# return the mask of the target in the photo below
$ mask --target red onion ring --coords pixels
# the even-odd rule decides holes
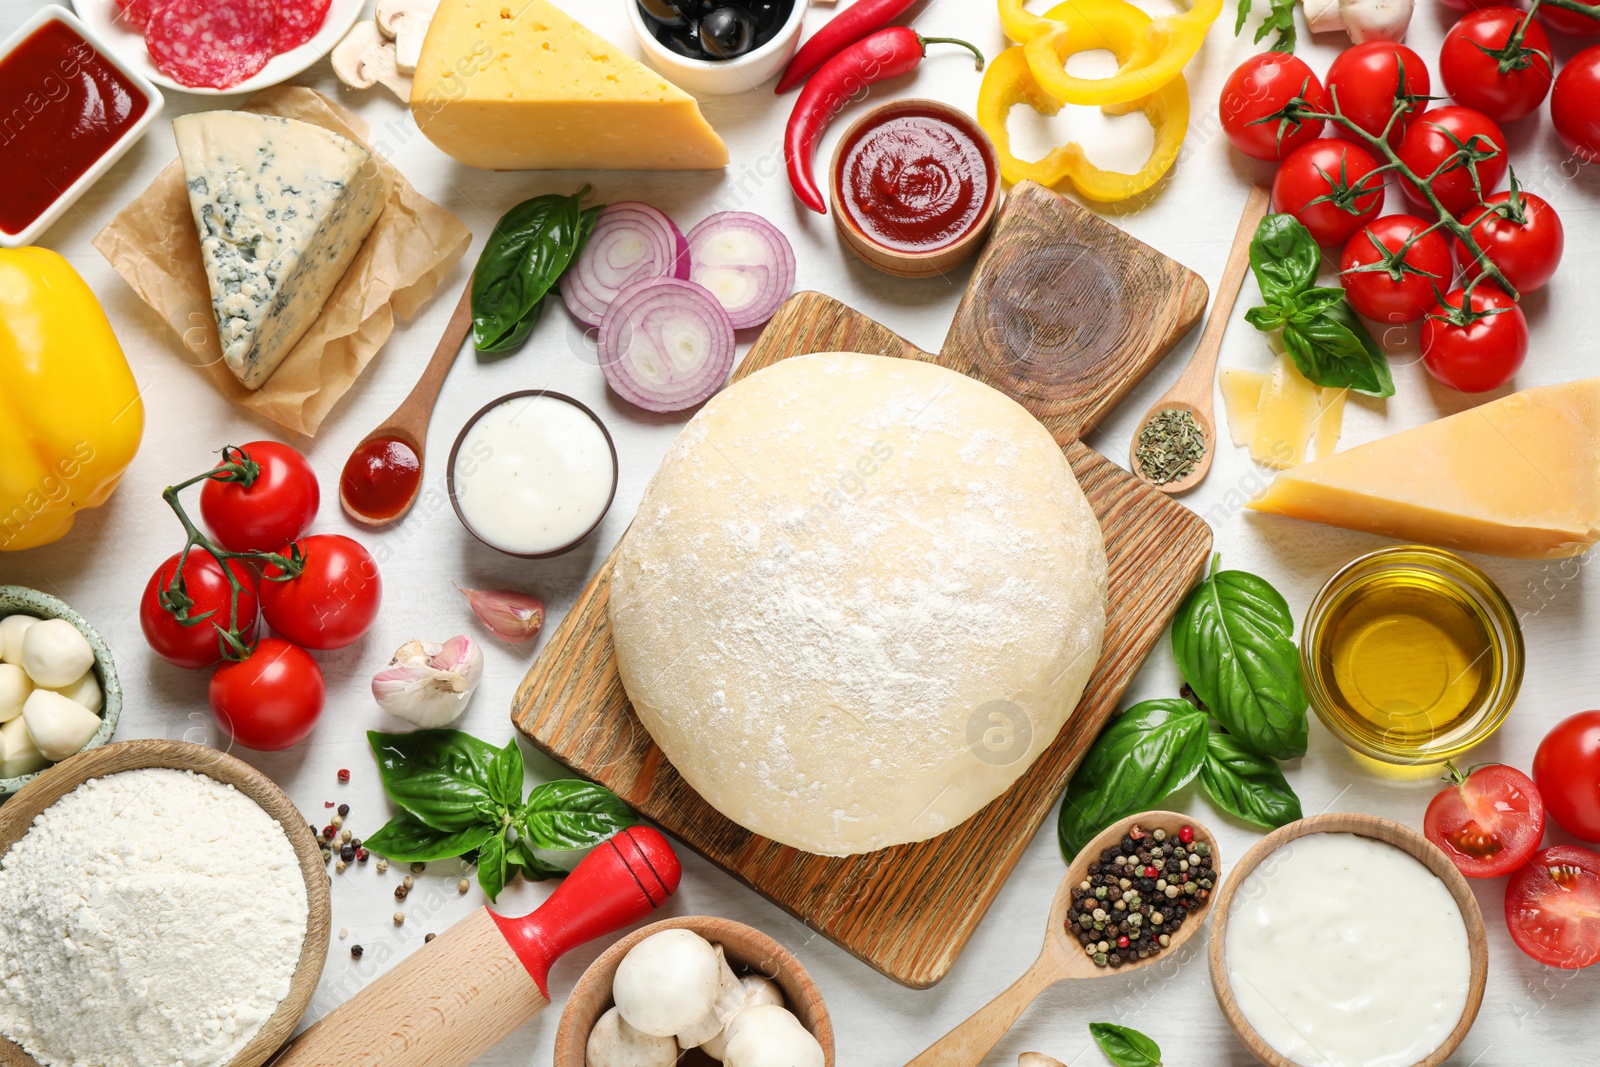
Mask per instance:
[[[795,254],[787,238],[767,219],[749,212],[728,211],[710,215],[691,230],[687,238],[691,268],[688,278],[711,291],[727,311],[737,330],[765,323],[794,291],[796,272]]]
[[[734,362],[737,344],[731,319],[710,291],[691,281],[674,278],[658,278],[637,282],[624,289],[606,312],[599,326],[598,346],[602,370],[609,384],[620,396],[640,407],[657,413],[689,409],[714,395],[727,379]]]
[[[607,309],[621,290],[634,283],[661,277],[689,278],[690,270],[688,244],[682,233],[669,217],[652,206],[638,202],[623,202],[606,206],[598,215],[594,229],[579,256],[559,282],[563,299],[573,316],[586,326],[598,326]]]

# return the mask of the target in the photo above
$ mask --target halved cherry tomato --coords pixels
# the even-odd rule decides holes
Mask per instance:
[[[1562,829],[1586,841],[1600,841],[1600,711],[1584,711],[1568,717],[1551,729],[1537,749],[1533,764],[1533,775],[1546,801],[1549,814]]]
[[[1397,255],[1409,238],[1429,228],[1423,220],[1409,215],[1397,214],[1378,218],[1353,236],[1345,246],[1340,260],[1341,280],[1349,303],[1359,314],[1378,322],[1399,324],[1419,321],[1436,302],[1448,288],[1454,270],[1450,251],[1441,231],[1434,230],[1417,239],[1402,257]]]
[[[1554,208],[1538,195],[1518,192],[1522,222],[1495,209],[1512,202],[1510,190],[1489,195],[1485,205],[1468,213],[1460,221],[1470,228],[1474,239],[1488,260],[1496,266],[1519,294],[1525,294],[1546,285],[1559,265],[1564,249],[1564,228]],[[1459,240],[1453,240],[1455,254],[1468,281],[1483,272]]]
[[[1422,327],[1421,342],[1424,366],[1436,379],[1462,392],[1473,393],[1496,389],[1512,380],[1524,361],[1530,340],[1524,313],[1510,297],[1493,284],[1483,283],[1473,289],[1470,304],[1471,312],[1491,312],[1464,325],[1448,321],[1465,306],[1465,290],[1455,289],[1431,310]]]
[[[1439,64],[1443,85],[1457,103],[1477,110],[1499,123],[1515,121],[1534,111],[1549,93],[1553,76],[1551,44],[1542,26],[1525,12],[1511,7],[1489,7],[1464,16],[1448,31],[1441,49]],[[1513,49],[1508,44],[1519,27],[1523,27],[1520,47]]]
[[[1479,203],[1479,196],[1473,186],[1472,174],[1476,173],[1482,194],[1488,196],[1505,177],[1508,167],[1507,141],[1498,126],[1482,113],[1467,107],[1449,106],[1426,111],[1409,130],[1398,150],[1399,157],[1419,178],[1425,180],[1437,170],[1444,169],[1432,182],[1432,190],[1446,209],[1458,217]],[[1420,207],[1429,207],[1428,202],[1409,179],[1402,178],[1400,185],[1408,200]],[[1456,156],[1458,145],[1491,155],[1468,164]]]
[[[1539,790],[1528,776],[1509,766],[1494,764],[1474,768],[1466,776],[1450,765],[1447,788],[1438,793],[1429,804],[1424,819],[1424,835],[1447,855],[1463,875],[1475,878],[1500,877],[1524,865],[1538,848],[1544,832],[1545,808]]]
[[[1513,874],[1506,887],[1505,910],[1508,929],[1515,943],[1531,958],[1546,965],[1570,969],[1586,967],[1600,961],[1600,854],[1579,846],[1555,846],[1536,853],[1528,863]]]
[[[1553,125],[1565,146],[1584,162],[1600,162],[1600,46],[1594,46],[1580,52],[1565,63],[1558,74],[1552,91],[1550,108]]]
[[[1223,88],[1219,105],[1220,118],[1224,131],[1238,150],[1256,159],[1279,160],[1321,136],[1325,121],[1272,120],[1267,117],[1282,112],[1291,101],[1298,99],[1316,111],[1329,111],[1329,102],[1320,80],[1303,61],[1290,54],[1268,52],[1247,59],[1231,74]]]
[[[219,544],[232,551],[274,551],[299,537],[313,520],[319,508],[320,490],[315,473],[306,458],[295,449],[275,441],[256,441],[228,451],[222,462],[237,460],[240,451],[259,467],[259,473],[249,487],[233,481],[206,480],[203,484],[200,498],[201,514]]]
[[[1343,114],[1363,130],[1375,136],[1380,136],[1390,120],[1397,98],[1401,96],[1412,98],[1405,110],[1390,129],[1388,143],[1397,148],[1410,125],[1416,121],[1426,107],[1431,85],[1428,68],[1420,56],[1408,47],[1390,41],[1368,41],[1346,49],[1335,58],[1328,69],[1326,83],[1330,99],[1336,98]],[[1337,123],[1334,128],[1335,135],[1354,141],[1356,136]]]
[[[315,533],[296,543],[305,563],[299,576],[281,580],[282,569],[269,565],[263,572],[260,594],[263,615],[275,633],[309,649],[327,650],[345,647],[364,635],[376,617],[381,601],[382,583],[375,561],[363,546],[347,536]]]
[[[140,626],[152,650],[175,666],[199,670],[221,661],[224,647],[217,629],[229,627],[232,614],[232,589],[215,558],[202,549],[192,549],[183,565],[184,594],[192,601],[187,614],[191,620],[209,616],[188,626],[178,621],[160,600],[177,568],[181,553],[170,556],[150,578],[139,603]],[[238,601],[238,629],[246,644],[256,635],[258,614],[257,575],[249,565],[232,559],[228,566],[242,586]]]
[[[1372,153],[1360,145],[1325,137],[1297,149],[1280,165],[1272,186],[1272,204],[1276,211],[1289,213],[1302,223],[1320,245],[1341,245],[1380,212],[1384,193],[1382,173],[1375,173],[1380,165]]]
[[[275,637],[263,638],[245,660],[223,664],[212,676],[209,686],[209,701],[219,727],[232,739],[255,750],[274,751],[287,748],[305,738],[313,729],[323,709],[326,683],[316,661],[301,647]]]

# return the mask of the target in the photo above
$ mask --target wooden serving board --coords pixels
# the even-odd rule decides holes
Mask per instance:
[[[941,355],[930,355],[835,299],[802,292],[785,303],[733,375],[736,380],[789,356],[822,351],[856,351],[932,361],[969,374],[1012,396],[1037,416],[1061,444],[1102,525],[1110,564],[1108,616],[1104,650],[1076,712],[1056,740],[1013,787],[964,824],[932,840],[848,858],[821,858],[759,837],[720,815],[683,781],[634,715],[617,670],[606,608],[614,555],[606,560],[554,634],[516,693],[512,721],[541,751],[613,790],[670,833],[880,972],[910,987],[925,988],[945,976],[1144,659],[1159,640],[1211,549],[1211,530],[1200,518],[1084,445],[1079,438],[1132,388],[1202,316],[1208,295],[1203,279],[1107,222],[1034,183],[1016,185],[974,272]]]

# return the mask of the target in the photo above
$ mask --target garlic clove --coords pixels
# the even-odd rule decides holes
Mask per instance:
[[[19,715],[0,726],[0,779],[11,778],[33,773],[48,766],[49,762],[38,750],[27,730],[24,719]]]
[[[7,722],[21,714],[23,704],[33,688],[32,682],[20,666],[8,663],[0,663],[0,723]]]
[[[722,1034],[728,1024],[744,1005],[745,991],[743,984],[727,962],[722,944],[713,944],[719,968],[717,997],[710,1010],[692,1024],[679,1030],[676,1035],[679,1046],[686,1049],[700,1046]]]
[[[470,638],[456,635],[441,645],[412,639],[396,651],[389,667],[374,676],[371,684],[374,698],[384,710],[422,728],[436,728],[452,722],[464,712],[482,676],[484,662],[481,647]]]
[[[51,688],[71,685],[93,666],[94,659],[93,651],[84,635],[70,622],[64,619],[46,619],[28,627],[22,638],[22,666],[36,686]]]
[[[464,594],[477,617],[498,636],[515,644],[524,643],[536,637],[542,627],[545,616],[545,605],[537,597],[509,590],[481,590],[456,586]]]
[[[101,719],[86,708],[61,694],[47,689],[35,689],[25,701],[22,717],[25,721],[27,730],[40,754],[52,762],[58,762],[78,753],[101,727]]]
[[[17,666],[23,666],[22,640],[26,630],[42,620],[35,617],[26,615],[12,615],[0,619],[0,661]]]
[[[90,669],[68,686],[50,687],[54,691],[70,699],[96,714],[100,714],[104,705],[103,693],[94,671]],[[4,712],[0,712],[1,719]]]

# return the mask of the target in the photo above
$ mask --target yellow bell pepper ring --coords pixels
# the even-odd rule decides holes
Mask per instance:
[[[27,549],[57,541],[69,531],[78,512],[104,504],[137,452],[145,416],[137,385],[110,325],[91,289],[63,257],[43,248],[0,249],[0,552]]]
[[[1038,16],[1022,11],[1019,0],[1001,0],[1001,19],[1008,32],[1018,30],[1013,39],[1023,46],[1033,75],[1045,90],[1063,102],[1082,105],[1108,105],[1125,103],[1154,92],[1179,75],[1198,50],[1222,9],[1222,0],[1196,0],[1190,11],[1153,20],[1120,0],[1069,0]],[[1096,35],[1111,36],[1125,41],[1125,50],[1118,52],[1119,71],[1108,78],[1082,78],[1067,73],[1064,64],[1069,55],[1106,47],[1091,42]]]

